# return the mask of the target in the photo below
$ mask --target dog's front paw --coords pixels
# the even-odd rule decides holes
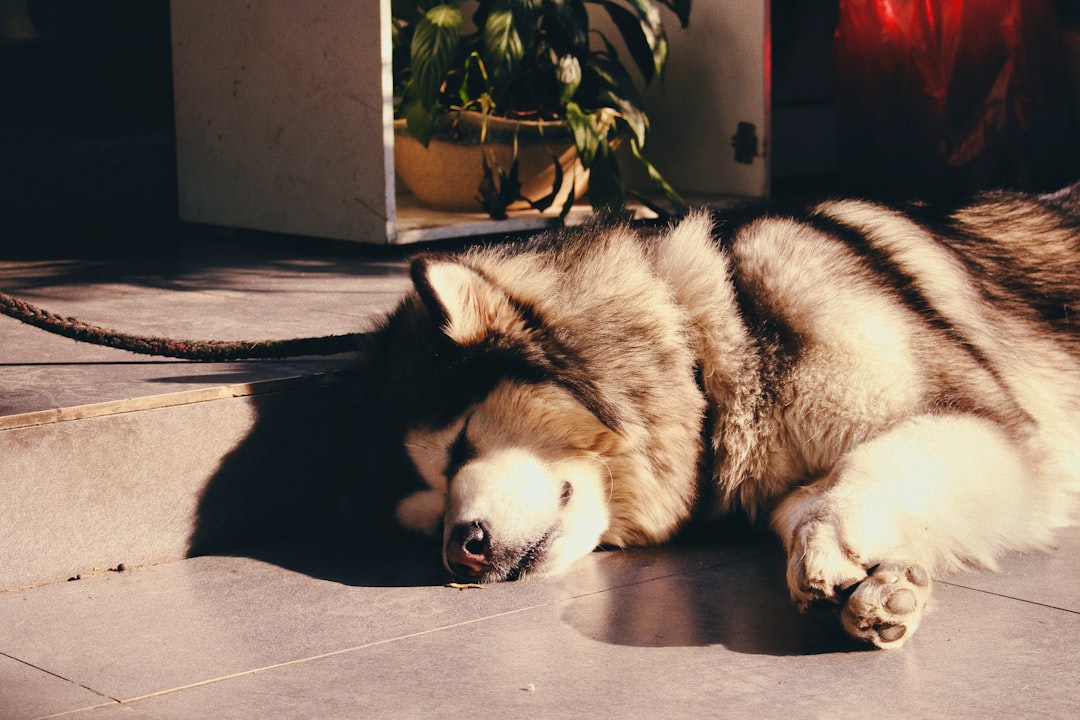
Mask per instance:
[[[923,566],[916,563],[883,563],[872,569],[868,577],[855,588],[841,610],[840,617],[844,629],[853,637],[870,643],[879,648],[898,648],[914,633],[925,611],[931,588],[931,577]]]
[[[794,533],[788,553],[787,583],[793,601],[802,612],[822,603],[835,606],[843,603],[850,589],[867,578],[867,572],[857,553],[841,542],[836,524],[820,518],[802,524]]]

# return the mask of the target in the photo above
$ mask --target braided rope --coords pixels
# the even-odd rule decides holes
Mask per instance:
[[[0,313],[46,331],[78,341],[142,354],[205,362],[220,362],[247,359],[275,359],[311,355],[331,355],[362,350],[369,335],[364,333],[278,340],[248,341],[194,341],[123,333],[89,324],[74,318],[59,316],[0,291]]]

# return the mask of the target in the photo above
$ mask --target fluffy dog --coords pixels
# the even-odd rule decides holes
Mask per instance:
[[[603,222],[454,254],[421,254],[411,265],[415,288],[382,326],[370,359],[380,390],[373,410],[385,425],[384,446],[407,473],[396,515],[404,527],[440,537],[447,569],[463,580],[490,582],[561,571],[595,547],[661,544],[694,516],[739,513],[770,524],[786,546],[788,590],[797,606],[832,605],[848,634],[881,647],[898,647],[916,631],[930,595],[932,574],[993,565],[1003,552],[1043,547],[1070,516],[1080,484],[1080,239],[1079,191],[1074,187],[1049,197],[993,192],[947,210],[914,205],[902,209],[856,200],[828,201],[797,213],[694,214],[659,234]]]

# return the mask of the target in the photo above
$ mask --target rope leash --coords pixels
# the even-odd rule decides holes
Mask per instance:
[[[45,331],[81,342],[119,349],[140,354],[176,358],[201,362],[221,362],[248,359],[276,359],[312,355],[320,356],[362,351],[370,333],[359,333],[279,340],[247,341],[193,341],[125,333],[102,328],[73,318],[59,316],[0,291],[0,313]]]

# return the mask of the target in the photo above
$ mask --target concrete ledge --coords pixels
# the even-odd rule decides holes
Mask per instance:
[[[326,527],[342,514],[343,491],[359,477],[355,397],[350,391],[354,377],[345,372],[223,387],[6,417],[0,427],[0,473],[5,499],[0,506],[0,544],[6,559],[0,567],[0,591],[21,588],[124,565],[132,566],[236,548]]]

